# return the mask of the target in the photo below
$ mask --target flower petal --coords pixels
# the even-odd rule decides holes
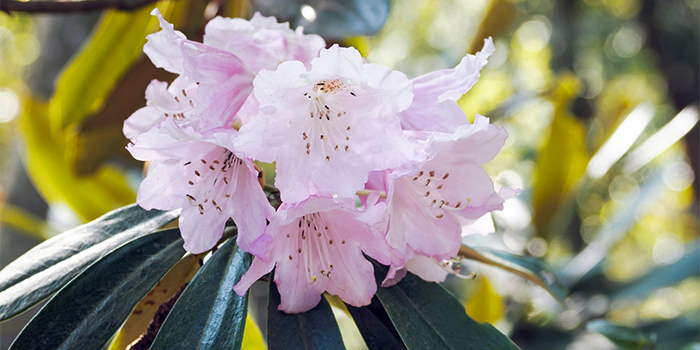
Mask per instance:
[[[185,35],[179,31],[175,31],[173,25],[164,20],[157,7],[150,14],[158,17],[162,30],[156,33],[147,36],[148,41],[144,46],[144,53],[148,56],[155,66],[176,74],[181,74],[184,72],[182,55],[180,51],[180,42],[186,39]]]
[[[484,39],[484,49],[475,55],[466,55],[455,68],[435,71],[413,79],[415,97],[410,107],[402,112],[400,116],[403,128],[407,130],[424,130],[446,132],[453,132],[458,126],[466,124],[467,120],[456,101],[469,90],[479,80],[479,72],[487,64],[487,59],[494,51],[492,38]]]

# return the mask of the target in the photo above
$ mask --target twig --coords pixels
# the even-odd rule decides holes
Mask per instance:
[[[154,3],[158,0],[100,0],[68,1],[63,0],[55,1],[26,1],[4,0],[0,2],[0,11],[9,12],[53,13],[85,12],[98,11],[109,9],[115,9],[131,11],[148,4]]]

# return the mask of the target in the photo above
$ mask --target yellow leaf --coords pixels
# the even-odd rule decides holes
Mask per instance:
[[[548,136],[540,149],[536,166],[533,198],[534,204],[534,222],[540,233],[543,231],[560,205],[564,202],[569,191],[578,181],[585,172],[590,157],[586,149],[586,129],[582,122],[573,117],[569,111],[570,104],[577,95],[578,82],[574,76],[565,73],[559,79],[559,83],[550,98],[554,106],[554,116],[549,128]]]
[[[108,350],[124,350],[130,344],[146,331],[149,323],[153,318],[159,307],[179,290],[183,284],[190,281],[199,269],[199,260],[202,255],[188,255],[177,263],[146,296],[136,305],[131,314],[114,338]]]
[[[51,238],[56,233],[54,229],[50,227],[44,219],[29,212],[20,207],[7,203],[0,203],[0,224],[9,225],[39,239],[44,240]]]
[[[503,297],[496,292],[486,277],[480,277],[474,280],[474,283],[477,284],[476,291],[472,297],[464,301],[467,314],[472,318],[478,322],[484,322],[493,324],[502,318],[504,311],[504,304]]]
[[[152,7],[145,6],[135,12],[111,10],[105,12],[83,49],[72,58],[57,80],[56,90],[49,105],[49,110],[52,126],[52,131],[56,132],[97,112],[114,87],[140,56],[148,34],[158,29],[158,20],[150,14]],[[157,5],[166,16],[173,7],[172,3],[165,1]]]
[[[267,349],[262,335],[259,329],[255,323],[251,318],[249,314],[246,319],[246,323],[245,328],[244,335],[241,348],[245,350],[255,350],[259,349],[262,350]]]
[[[24,136],[26,147],[26,164],[27,170],[35,186],[48,203],[64,203],[70,206],[82,220],[87,221],[94,219],[111,210],[135,202],[135,193],[127,183],[126,176],[118,169],[108,165],[100,167],[93,176],[78,178],[70,165],[65,136],[50,132],[48,116],[48,109],[46,104],[28,98],[24,101],[22,113],[20,117],[20,128]]]

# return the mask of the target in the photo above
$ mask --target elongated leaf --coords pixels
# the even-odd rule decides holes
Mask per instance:
[[[240,297],[233,291],[233,287],[248,269],[253,257],[237,248],[235,239],[231,239],[215,252],[190,283],[173,307],[160,330],[150,349],[154,350],[161,349],[240,349],[246,323],[248,296]]]
[[[392,324],[391,320],[378,299],[374,295],[370,305],[358,308],[349,305],[345,305],[353,318],[365,342],[370,349],[407,349],[400,336]]]
[[[75,55],[57,80],[56,91],[49,105],[51,115],[52,129],[56,131],[64,128],[72,123],[79,122],[100,109],[103,103],[122,76],[138,59],[146,40],[146,35],[158,29],[158,20],[149,14],[154,7],[146,6],[136,11],[130,12],[111,10],[104,13],[88,41],[79,54]],[[160,10],[168,16],[173,4],[167,1],[159,4]]]
[[[544,232],[557,209],[566,199],[566,194],[574,187],[581,176],[585,174],[587,164],[590,157],[586,150],[586,129],[582,122],[576,119],[569,111],[569,106],[576,97],[577,86],[581,84],[574,75],[568,74],[562,74],[558,79],[558,85],[554,90],[551,97],[554,108],[554,116],[549,128],[549,135],[539,151],[535,172],[535,183],[533,187],[534,223],[539,232]]]
[[[128,243],[109,254],[92,265],[58,292],[40,311],[21,332],[10,348],[28,350],[35,349],[99,349],[103,347],[128,316],[133,308],[184,254],[183,242],[178,229],[170,229],[151,234]]]
[[[28,98],[23,103],[20,121],[20,127],[26,146],[26,163],[27,171],[33,183],[44,199],[50,204],[59,203],[68,205],[83,220],[87,222],[95,219],[107,212],[134,202],[136,197],[135,192],[128,183],[126,173],[111,165],[102,165],[92,176],[78,177],[70,164],[71,153],[69,152],[66,137],[63,133],[51,132],[49,125],[48,108],[46,104]]]
[[[451,294],[440,285],[424,281],[409,272],[397,285],[387,288],[378,288],[377,296],[393,323],[408,349],[496,349],[500,350],[509,349],[519,349],[508,337],[489,324],[476,322],[468,316],[462,304]],[[377,283],[381,282],[388,271],[388,267],[374,263]]]
[[[287,314],[277,309],[281,301],[279,292],[273,280],[274,271],[270,276],[270,281],[267,329],[267,341],[269,350],[284,349],[345,349],[340,332],[330,306],[323,297],[317,306],[308,312],[297,314]]]
[[[94,221],[73,229],[40,244],[29,251],[0,271],[0,320],[8,319],[18,314],[52,294],[84,270],[92,263],[126,242],[136,239],[158,228],[175,219],[178,215],[177,211],[161,211],[155,210],[147,211],[134,204],[109,213]]]
[[[650,350],[655,348],[655,344],[653,340],[648,337],[640,330],[621,325],[617,325],[604,320],[597,320],[589,322],[586,326],[590,330],[601,334],[623,349],[630,350]]]
[[[516,274],[531,281],[545,289],[553,296],[562,302],[567,294],[567,288],[557,277],[550,267],[538,259],[533,257],[515,255],[505,252],[499,251],[484,247],[472,247],[464,245],[460,248],[459,254],[465,258],[474,260],[503,269]]]

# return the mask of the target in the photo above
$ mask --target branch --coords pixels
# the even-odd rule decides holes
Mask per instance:
[[[95,0],[73,1],[57,0],[59,1],[30,1],[2,0],[0,3],[0,11],[9,12],[51,13],[87,12],[94,11],[99,11],[109,9],[115,9],[131,11],[148,4],[154,3],[158,0]]]

